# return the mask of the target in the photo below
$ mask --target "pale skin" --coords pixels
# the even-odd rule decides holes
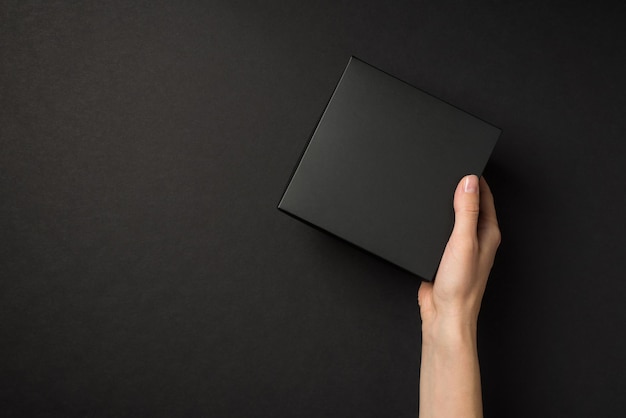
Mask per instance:
[[[476,334],[478,317],[485,288],[501,238],[492,194],[485,179],[471,174],[460,179],[454,194],[455,224],[441,260],[435,279],[432,283],[422,281],[418,293],[418,300],[422,322],[422,350],[421,357],[419,418],[483,418],[482,398]]]

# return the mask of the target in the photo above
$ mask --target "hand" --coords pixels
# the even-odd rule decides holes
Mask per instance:
[[[494,261],[495,254],[501,242],[501,236],[496,215],[493,196],[484,177],[478,178],[474,175],[464,176],[458,184],[454,196],[455,225],[446,247],[435,278],[432,283],[422,281],[418,293],[418,301],[423,324],[429,324],[438,321],[451,322],[475,326],[488,277]]]
[[[484,178],[471,175],[463,178],[457,186],[454,196],[455,223],[433,283],[422,282],[418,292],[418,299],[422,321],[422,354],[420,370],[420,393],[419,418],[456,418],[461,417],[482,418],[482,403],[476,333],[478,315],[487,280],[494,261],[494,257],[501,240],[492,194]]]

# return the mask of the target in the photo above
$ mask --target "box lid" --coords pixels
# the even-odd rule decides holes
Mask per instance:
[[[433,280],[454,224],[453,195],[457,184],[464,175],[475,174],[480,176],[501,133],[500,129],[372,66],[353,56],[349,61],[294,171],[278,206],[280,210],[311,225],[343,239],[428,281]]]

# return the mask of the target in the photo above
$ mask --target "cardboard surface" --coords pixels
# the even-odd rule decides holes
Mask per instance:
[[[0,24],[0,411],[7,417],[417,417],[421,325],[415,296],[420,281],[410,274],[282,214],[275,207],[305,143],[351,53],[504,129],[483,174],[493,191],[503,237],[483,300],[478,328],[485,417],[621,417],[626,409],[623,380],[626,375],[625,195],[626,109],[625,4],[568,3],[565,9],[548,3],[380,1],[305,2],[157,1],[116,0],[105,2],[3,2]]]

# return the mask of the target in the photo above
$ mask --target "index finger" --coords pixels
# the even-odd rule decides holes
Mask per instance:
[[[479,228],[483,227],[498,226],[498,223],[493,194],[485,178],[481,176],[479,181],[480,189],[480,205]]]

